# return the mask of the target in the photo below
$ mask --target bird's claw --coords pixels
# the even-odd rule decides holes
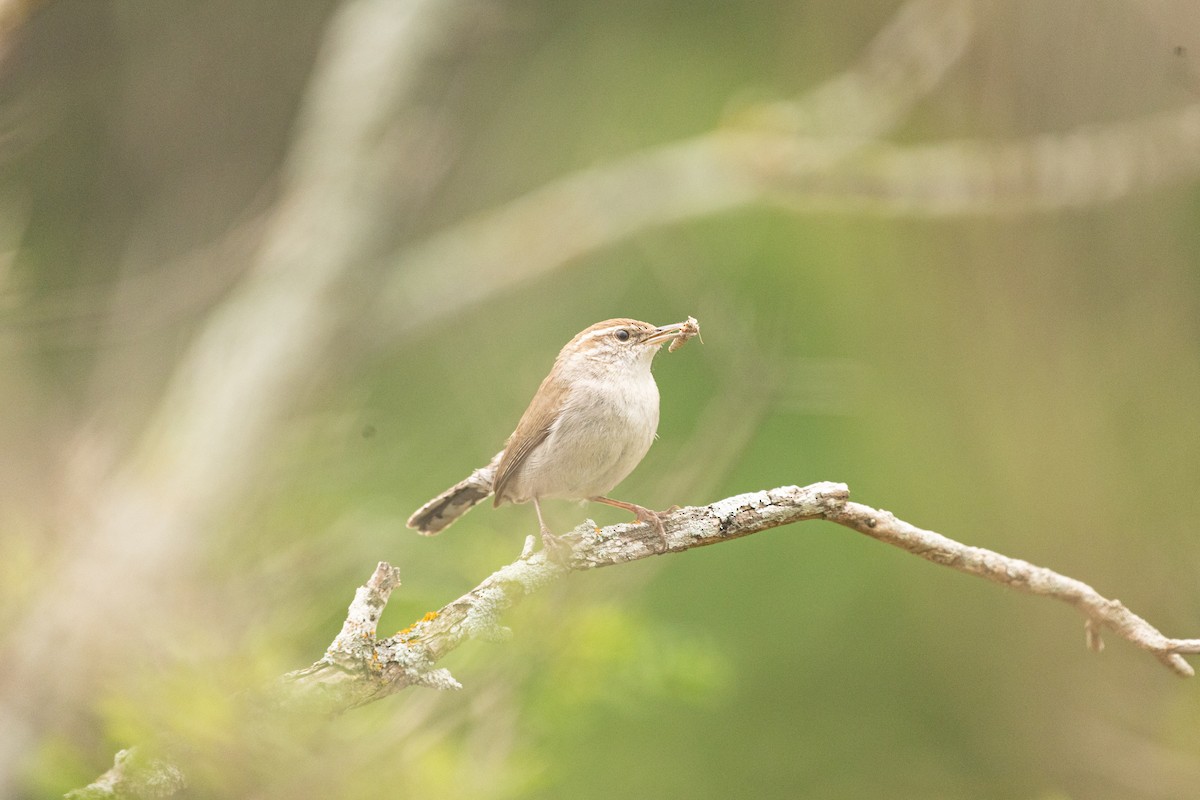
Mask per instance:
[[[569,566],[570,557],[573,552],[572,546],[562,537],[553,534],[548,531],[543,531],[541,535],[542,539],[543,549],[548,559],[561,566],[565,567]]]
[[[658,512],[648,509],[639,507],[638,511],[635,512],[637,521],[651,526],[659,538],[663,552],[669,550],[669,543],[666,534],[663,518],[677,508],[676,506],[663,512]]]

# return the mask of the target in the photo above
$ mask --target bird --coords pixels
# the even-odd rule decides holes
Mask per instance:
[[[664,343],[671,342],[672,351],[699,332],[698,322],[690,316],[685,322],[659,326],[629,318],[615,318],[593,324],[574,336],[561,350],[505,445],[486,465],[424,504],[407,520],[407,526],[426,536],[436,535],[488,496],[494,496],[494,506],[532,502],[536,513],[544,546],[553,548],[558,542],[545,523],[540,500],[555,498],[598,502],[626,510],[655,530],[665,546],[664,513],[605,496],[639,465],[655,438],[659,419],[659,392],[651,371],[652,360]]]

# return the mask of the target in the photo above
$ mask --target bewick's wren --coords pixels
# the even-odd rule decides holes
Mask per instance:
[[[672,341],[672,349],[700,332],[695,319],[660,327],[630,319],[612,319],[592,325],[574,337],[561,351],[505,446],[487,465],[425,504],[409,518],[407,525],[425,535],[435,535],[487,496],[495,494],[494,504],[533,502],[545,544],[554,540],[541,514],[540,499],[553,498],[596,501],[628,510],[663,536],[663,525],[658,512],[604,496],[638,466],[654,439],[659,418],[659,393],[651,371],[652,360],[664,342]]]

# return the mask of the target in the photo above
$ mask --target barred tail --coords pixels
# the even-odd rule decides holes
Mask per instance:
[[[492,494],[495,472],[504,451],[500,451],[489,464],[476,470],[467,478],[451,487],[426,503],[407,520],[407,527],[417,530],[422,535],[431,536],[439,533],[477,504]]]

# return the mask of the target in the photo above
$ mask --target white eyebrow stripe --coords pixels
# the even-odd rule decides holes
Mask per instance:
[[[596,339],[606,335],[618,329],[617,326],[611,326],[606,328],[596,330],[589,333],[581,339],[581,343]]]

